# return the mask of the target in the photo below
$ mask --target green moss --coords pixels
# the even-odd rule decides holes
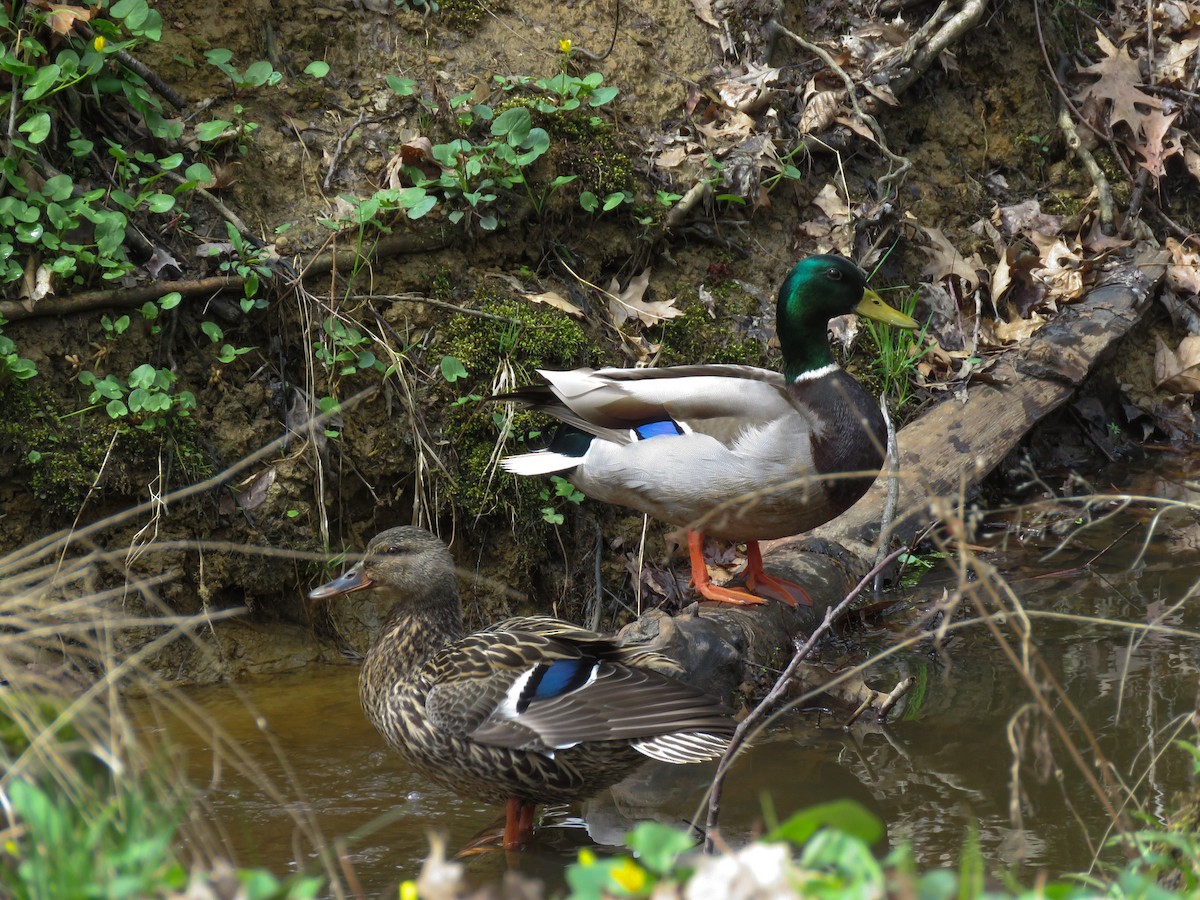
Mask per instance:
[[[478,292],[472,305],[480,311],[504,320],[456,314],[447,324],[444,338],[438,347],[442,353],[459,359],[468,370],[471,384],[481,387],[480,378],[490,380],[502,360],[509,359],[519,377],[532,378],[536,368],[570,368],[589,362],[593,352],[586,333],[580,324],[562,312],[501,294]]]
[[[473,517],[496,517],[535,531],[543,530],[540,492],[545,485],[537,479],[518,478],[495,468],[495,448],[503,415],[499,406],[476,401],[454,405],[455,400],[467,395],[491,396],[496,373],[503,367],[512,366],[516,386],[536,379],[536,368],[570,368],[595,362],[595,352],[582,325],[560,312],[501,294],[480,291],[473,300],[476,308],[506,321],[461,315],[450,318],[437,350],[462,361],[469,378],[443,388],[446,410],[442,429],[451,450],[448,461],[453,473],[452,502]],[[513,434],[519,443],[536,437],[549,423],[548,417],[519,410],[513,419]]]
[[[530,109],[534,125],[543,128],[550,137],[551,147],[546,157],[549,172],[540,182],[548,183],[558,176],[577,176],[564,193],[571,194],[573,202],[583,190],[590,191],[600,197],[622,191],[633,191],[635,187],[635,168],[633,159],[624,149],[613,125],[586,106],[566,112],[544,113],[537,110],[538,97],[513,95],[496,104],[493,111],[497,115],[513,107],[523,106]]]
[[[739,338],[730,323],[736,316],[747,316],[758,312],[757,301],[742,292],[731,282],[725,282],[712,292],[716,303],[715,317],[710,315],[704,304],[693,296],[676,303],[683,314],[667,321],[664,326],[658,365],[665,366],[705,363],[741,364],[772,368],[767,347],[755,338]]]
[[[84,497],[95,488],[138,493],[147,479],[138,477],[135,472],[157,472],[159,455],[167,450],[174,483],[191,483],[212,473],[210,460],[197,441],[198,432],[193,419],[177,420],[169,431],[148,432],[121,425],[98,410],[79,412],[63,409],[63,401],[50,390],[42,378],[0,386],[0,404],[7,412],[0,424],[0,453],[10,454],[16,467],[28,471],[30,488],[52,514],[76,513]]]
[[[485,10],[480,0],[439,0],[439,14],[446,27],[460,32],[464,34],[471,34],[475,32],[484,18]]]
[[[556,166],[559,175],[578,175],[578,189],[591,191],[601,198],[613,193],[633,189],[635,168],[631,157],[623,149],[612,125],[607,121],[583,109],[568,113],[543,117],[543,126],[551,136],[552,146],[557,147]]]

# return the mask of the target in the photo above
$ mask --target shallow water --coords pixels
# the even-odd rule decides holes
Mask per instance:
[[[1108,816],[1037,708],[1027,685],[982,625],[956,631],[940,650],[929,640],[873,666],[867,681],[885,692],[903,676],[915,675],[917,687],[886,726],[861,721],[845,731],[816,702],[793,715],[738,762],[727,786],[721,829],[729,842],[745,840],[771,820],[817,802],[846,797],[860,801],[887,822],[889,843],[908,842],[923,866],[955,865],[969,825],[976,826],[990,870],[1010,868],[1028,884],[1039,869],[1054,875],[1089,867]],[[367,895],[391,895],[399,881],[418,872],[431,828],[444,833],[451,850],[464,845],[500,813],[425,782],[386,750],[358,708],[354,666],[188,692],[209,719],[220,722],[281,785],[292,777],[271,750],[271,736],[294,771],[293,807],[310,811],[327,837],[350,835],[385,817],[388,824],[346,842],[346,858]],[[1187,720],[1196,705],[1198,644],[1189,633],[1139,634],[1097,623],[1032,618],[1033,639],[1050,672],[1094,732],[1112,778],[1129,786],[1146,812],[1159,815],[1188,780],[1191,764],[1182,751],[1167,749],[1170,729]],[[1195,512],[1172,513],[1139,560],[1151,513],[1141,508],[1114,516],[1050,559],[1043,556],[1055,541],[1033,539],[988,553],[1026,609],[1140,622],[1159,621],[1183,632],[1197,630],[1200,614],[1189,598],[1200,575],[1200,533]],[[618,844],[631,823],[647,817],[684,825],[698,807],[714,767],[649,764],[625,783],[582,807],[549,812],[535,847],[516,857],[522,870],[561,885],[563,867],[581,846]],[[245,853],[243,861],[288,870],[296,830],[290,811],[224,767],[216,780],[203,741],[180,730],[193,773]],[[1145,467],[1115,475],[1133,491],[1188,498],[1185,469],[1163,476]],[[893,619],[872,634],[852,636],[855,653],[884,651],[908,625]],[[489,853],[468,862],[474,880],[493,881],[509,864],[504,853]],[[1046,695],[1094,773],[1105,776],[1061,700]],[[935,575],[908,596],[915,610],[934,601],[954,579]],[[846,639],[825,652],[830,659],[851,645]]]

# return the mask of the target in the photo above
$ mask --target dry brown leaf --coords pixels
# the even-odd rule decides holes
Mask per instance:
[[[921,226],[934,246],[921,248],[929,258],[923,274],[935,282],[951,276],[956,276],[962,281],[967,291],[973,290],[979,283],[978,270],[988,269],[976,253],[967,259],[953,246],[939,228]]]
[[[1030,237],[1040,252],[1042,265],[1033,270],[1034,277],[1047,287],[1049,301],[1071,302],[1083,296],[1085,289],[1084,279],[1085,263],[1078,245],[1070,246],[1063,236],[1050,237],[1035,231]]]
[[[744,73],[721,80],[714,85],[715,90],[723,103],[730,108],[742,112],[756,112],[769,101],[771,94],[771,86],[778,80],[780,69],[749,63]]]
[[[675,145],[660,153],[654,157],[654,165],[660,168],[673,168],[678,166],[684,162],[689,156],[686,146],[682,145]]]
[[[864,122],[849,116],[843,115],[836,117],[835,121],[840,124],[848,128],[853,132],[861,137],[874,143],[877,142],[876,136]]]
[[[1189,72],[1195,58],[1200,49],[1200,39],[1192,38],[1166,42],[1165,52],[1155,57],[1155,82],[1162,84],[1171,84],[1182,87],[1190,82]]]
[[[643,298],[648,288],[652,269],[648,266],[643,272],[632,278],[624,291],[620,291],[619,284],[614,278],[608,288],[610,311],[618,327],[630,318],[635,318],[648,325],[655,325],[666,319],[673,318],[682,314],[680,310],[673,308],[674,299],[659,301],[645,301]]]
[[[845,95],[845,90],[828,90],[815,92],[810,95],[797,123],[797,128],[800,134],[818,133],[826,129],[833,123],[840,108],[842,99]]]
[[[1200,252],[1191,251],[1174,238],[1167,238],[1166,245],[1172,257],[1166,273],[1168,285],[1177,292],[1194,296],[1200,295]]]
[[[998,345],[1023,342],[1039,330],[1045,323],[1045,318],[1034,312],[1028,319],[1018,318],[1010,322],[1000,319],[989,322],[984,322],[981,328],[981,336],[986,338],[989,331]]]
[[[560,310],[576,318],[584,318],[584,311],[554,291],[547,291],[539,293],[528,292],[516,277],[492,272],[491,277],[497,278],[509,284],[517,294],[530,302],[544,304]]]
[[[691,0],[693,8],[698,18],[706,24],[715,28],[719,28],[720,26],[713,13],[711,0]]]
[[[1160,337],[1156,337],[1156,350],[1154,362],[1154,377],[1156,387],[1177,394],[1193,394],[1200,393],[1200,336],[1193,335],[1184,338],[1176,349],[1172,350]]]
[[[48,21],[52,31],[56,34],[65,36],[71,32],[75,21],[87,22],[93,17],[94,11],[86,7],[46,2],[46,0],[40,0],[33,5],[41,9],[49,11]]]
[[[219,503],[219,512],[225,515],[231,515],[239,509],[246,511],[251,510],[261,505],[267,498],[269,490],[276,480],[276,469],[272,467],[243,480],[236,488],[222,494]]]
[[[1190,148],[1184,150],[1184,159],[1186,167],[1190,175],[1199,182],[1200,180],[1200,154]]]
[[[841,193],[833,183],[827,183],[818,193],[811,203],[822,211],[830,221],[837,225],[848,224],[851,218],[851,212],[848,202],[842,197]]]
[[[739,112],[734,112],[726,119],[719,122],[701,123],[696,126],[698,132],[704,135],[711,143],[726,144],[731,142],[736,143],[751,137],[756,133],[755,120],[749,115]]]
[[[1179,114],[1178,110],[1167,115],[1157,110],[1153,110],[1142,117],[1142,128],[1145,138],[1144,144],[1135,143],[1132,148],[1145,159],[1138,163],[1157,179],[1165,176],[1165,159],[1180,152],[1182,148],[1178,140],[1173,137],[1168,139],[1167,134]]]
[[[1022,234],[1032,237],[1035,234],[1057,236],[1061,230],[1064,217],[1042,213],[1039,200],[1031,199],[1006,207],[998,207],[993,215],[993,220],[1009,237]]]
[[[1104,55],[1100,62],[1079,69],[1081,74],[1097,76],[1097,81],[1086,86],[1078,96],[1080,104],[1095,112],[1102,113],[1106,104],[1111,104],[1103,123],[1113,126],[1123,123],[1136,135],[1140,128],[1140,121],[1144,114],[1136,107],[1140,105],[1150,109],[1161,109],[1161,102],[1136,86],[1143,81],[1138,62],[1131,56],[1127,46],[1118,48],[1098,28],[1096,42]]]

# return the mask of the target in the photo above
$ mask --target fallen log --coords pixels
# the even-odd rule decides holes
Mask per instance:
[[[1092,371],[1140,319],[1165,268],[1159,258],[1117,268],[1079,302],[1068,307],[1024,345],[1004,353],[991,370],[993,383],[969,385],[965,403],[948,399],[899,432],[899,512],[881,539],[890,545],[907,541],[931,521],[931,502],[938,498],[960,498],[989,474],[1038,422],[1066,402]],[[680,661],[690,680],[724,696],[754,683],[762,672],[779,672],[791,656],[795,635],[812,631],[872,565],[881,536],[880,520],[889,480],[885,472],[849,512],[811,533],[763,544],[768,572],[804,584],[814,605],[792,609],[776,603],[755,607],[738,607],[706,602],[692,605],[674,617],[654,610],[622,629],[624,639],[642,641]]]

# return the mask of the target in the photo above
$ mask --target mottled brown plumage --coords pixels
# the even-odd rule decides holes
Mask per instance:
[[[369,650],[360,675],[360,697],[367,717],[395,751],[430,779],[463,795],[510,804],[506,844],[518,841],[512,810],[526,811],[530,805],[583,799],[618,781],[648,756],[673,762],[692,762],[721,754],[734,727],[725,709],[714,699],[672,677],[678,667],[667,658],[559,620],[542,617],[513,618],[471,635],[465,635],[453,560],[442,541],[423,529],[399,526],[373,538],[361,562],[340,577],[309,594],[316,599],[370,588],[385,593],[392,606]]]

